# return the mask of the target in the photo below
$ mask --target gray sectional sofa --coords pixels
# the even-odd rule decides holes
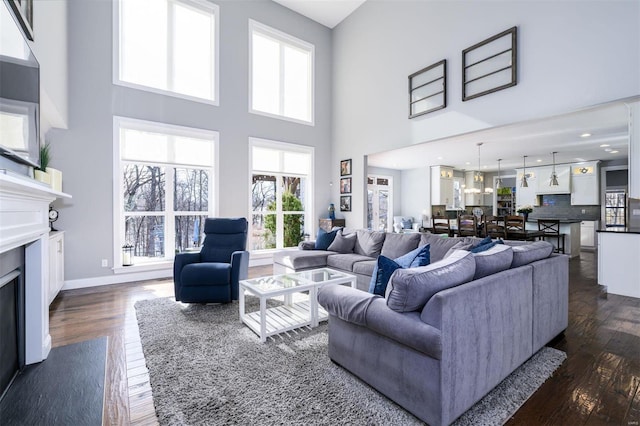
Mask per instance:
[[[467,243],[469,239],[449,238],[428,234],[418,234],[418,242],[431,244],[431,265],[397,270],[391,276],[384,298],[345,286],[326,286],[319,291],[318,301],[329,313],[329,355],[331,359],[430,425],[449,425],[547,343],[565,330],[568,324],[568,256],[551,254],[552,246],[545,242],[524,243],[506,241],[482,253],[472,253],[462,250],[450,250],[454,245]],[[278,270],[327,266],[355,272],[358,276],[358,289],[365,289],[368,285],[375,261],[364,254],[334,258],[338,253],[312,253],[318,250],[296,250],[305,255],[295,256],[293,251],[277,260]],[[398,234],[388,241],[399,243],[403,237],[413,242],[416,234]],[[368,278],[363,265],[371,265]]]

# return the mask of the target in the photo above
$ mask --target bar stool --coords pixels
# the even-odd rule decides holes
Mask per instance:
[[[560,233],[560,220],[542,219],[538,219],[538,230],[544,233],[543,240],[547,241],[547,238],[551,238],[556,240],[557,242],[554,252],[561,253],[565,254],[565,235],[567,234]]]

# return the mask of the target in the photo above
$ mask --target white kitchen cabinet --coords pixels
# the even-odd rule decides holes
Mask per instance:
[[[547,166],[535,167],[533,170],[537,177],[537,194],[569,194],[571,191],[570,180],[571,172],[571,166],[567,164],[562,164],[555,167],[558,180],[558,186],[551,186],[549,185],[552,172],[553,172],[553,166]]]
[[[55,298],[64,284],[64,231],[55,231],[50,233],[49,238],[49,275],[48,298],[49,305]]]
[[[444,166],[431,166],[431,205],[443,205],[449,207],[453,207],[454,203],[454,189],[453,168]]]
[[[465,206],[479,206],[484,205],[483,181],[476,181],[474,178],[477,172],[471,171],[466,171],[465,174],[465,189],[464,187]],[[484,174],[480,172],[481,179],[484,179]]]
[[[572,183],[571,200],[572,205],[600,205],[599,179],[598,162],[586,162],[571,165],[571,179]]]
[[[527,172],[528,178],[527,177],[528,186],[524,187],[520,186],[521,178],[522,180],[523,169],[516,169],[517,175],[516,173],[517,178],[516,183],[517,187],[516,192],[516,210],[522,206],[526,205],[535,206],[539,205],[537,194],[538,188],[537,179],[539,178],[537,171],[527,168]]]
[[[581,232],[581,248],[594,249],[596,245],[595,238],[596,221],[582,221],[580,226]]]

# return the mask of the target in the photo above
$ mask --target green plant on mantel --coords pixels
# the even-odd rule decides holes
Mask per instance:
[[[50,161],[51,156],[50,155],[50,146],[48,142],[40,147],[40,166],[36,169],[46,172],[46,169]]]

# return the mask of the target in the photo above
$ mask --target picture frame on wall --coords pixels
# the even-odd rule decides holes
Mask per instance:
[[[340,196],[340,211],[349,212],[351,211],[351,196]]]
[[[17,18],[17,20],[23,31],[28,39],[32,41],[34,40],[33,29],[33,0],[8,0],[8,3]]]
[[[409,81],[409,118],[414,118],[441,109],[446,108],[447,104],[446,84],[447,64],[446,58],[412,74],[408,77]]]
[[[340,193],[343,194],[349,194],[353,191],[351,191],[352,178],[350,177],[340,178]]]
[[[352,162],[351,158],[346,160],[342,160],[340,163],[340,176],[344,176],[351,175],[351,170]]]

